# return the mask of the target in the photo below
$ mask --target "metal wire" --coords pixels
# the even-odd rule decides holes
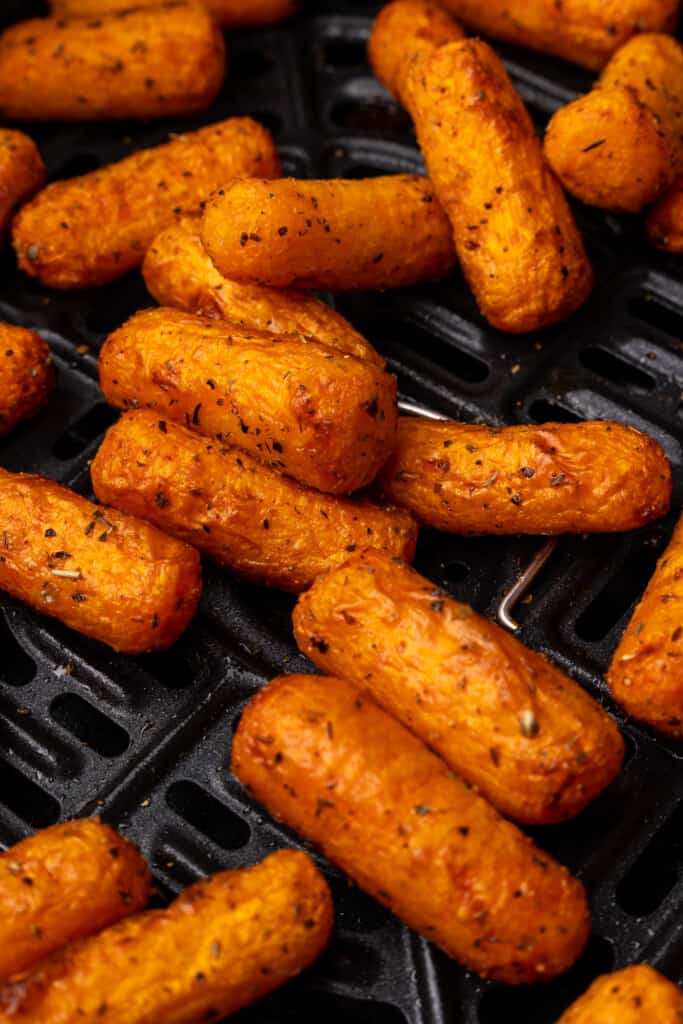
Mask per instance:
[[[406,399],[399,399],[398,404],[399,410],[407,415],[420,417],[438,421],[448,419],[448,417],[444,416],[418,404]]]
[[[497,610],[497,619],[503,626],[512,631],[517,631],[521,625],[513,618],[511,613],[519,602],[528,592],[535,579],[554,553],[558,543],[558,538],[550,538],[544,544],[507,594],[502,599]]]

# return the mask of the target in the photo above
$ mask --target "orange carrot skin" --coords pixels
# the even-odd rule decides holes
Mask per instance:
[[[396,379],[375,365],[310,340],[241,329],[232,324],[193,316],[176,310],[159,308],[139,312],[108,338],[100,353],[100,384],[109,404],[122,409],[146,407],[226,444],[242,448],[276,470],[327,493],[350,494],[372,480],[394,446],[396,426]]]
[[[443,7],[473,30],[490,37],[558,56],[595,71],[601,69],[615,52],[631,38],[642,32],[673,32],[678,18],[679,0],[565,0],[560,4],[552,0],[440,0]]]
[[[381,8],[374,22],[368,48],[369,61],[376,75],[393,95],[405,106],[407,81],[412,65],[435,49],[447,43],[464,39],[464,33],[458,24],[446,13],[441,5],[427,0],[393,0]]]
[[[651,1021],[660,1024],[683,1024],[683,995],[678,987],[649,966],[641,964],[598,978],[587,991],[561,1018],[558,1024],[629,1024],[644,1024]]]
[[[546,157],[567,190],[586,204],[635,213],[654,200],[683,172],[683,139],[679,128],[683,112],[683,47],[668,34],[643,34],[635,37],[614,55],[591,92],[557,111],[548,125],[544,146]]]
[[[233,744],[232,769],[253,796],[279,819],[316,844],[326,856],[348,874],[354,882],[453,957],[484,976],[511,984],[537,981],[561,973],[578,957],[588,935],[589,919],[583,886],[461,781],[411,733],[347,681],[329,677],[295,676],[278,678],[260,692],[243,713]]]
[[[17,424],[34,416],[47,404],[55,382],[55,372],[48,345],[36,332],[13,325],[0,323],[0,436],[10,432]]]
[[[301,650],[322,670],[345,678],[370,691],[379,703],[431,746],[452,769],[476,786],[503,814],[525,823],[550,824],[576,815],[615,778],[621,766],[624,746],[616,725],[595,700],[543,656],[523,646],[514,636],[449,596],[411,568],[378,551],[368,550],[352,554],[344,565],[318,578],[310,589],[300,597],[293,616],[295,637]]]
[[[323,494],[273,471],[245,452],[200,436],[171,421],[163,421],[152,411],[140,410],[127,413],[109,430],[90,469],[95,493],[101,501],[154,524],[165,532],[197,547],[201,552],[244,578],[297,593],[309,586],[320,573],[347,560],[349,552],[368,543],[409,561],[414,557],[418,531],[412,516],[403,510],[361,499],[352,499]]]
[[[490,427],[400,416],[396,447],[375,482],[376,491],[392,502],[411,511],[426,526],[462,534],[543,534],[614,532],[636,529],[663,516],[669,511],[672,486],[671,466],[661,446],[647,435],[625,425],[603,421],[533,426]]]
[[[174,0],[167,0],[152,10],[132,7],[95,18],[36,18],[16,24],[0,35],[0,118],[33,121],[87,121],[129,118],[146,119],[201,112],[211,104],[224,81],[226,66],[225,47],[221,30],[201,5]]]
[[[683,178],[681,176],[652,208],[649,213],[646,220],[646,228],[648,240],[659,249],[674,253],[683,253]]]
[[[282,849],[255,866],[237,871],[224,871],[190,887],[165,910],[150,911],[131,917],[91,938],[76,942],[0,990],[0,1024],[102,1024],[150,1024],[153,1020],[169,1024],[200,1024],[209,1020],[218,1021],[283,985],[315,960],[327,944],[333,923],[332,901],[327,884],[306,853]]]
[[[256,284],[239,282],[224,277],[213,264],[201,241],[199,217],[184,217],[161,232],[154,240],[146,254],[142,269],[147,288],[160,305],[177,308],[203,316],[230,321],[242,328],[310,338],[383,367],[386,362],[366,339],[342,316],[325,303],[306,293],[272,288]]]
[[[444,45],[413,64],[406,87],[406,100],[435,192],[452,225],[455,245],[462,269],[484,317],[495,327],[509,333],[531,332],[567,318],[586,301],[593,287],[593,273],[579,232],[559,181],[547,164],[535,128],[500,59],[486,43],[475,38]]]
[[[6,241],[14,214],[19,206],[28,199],[46,183],[46,170],[38,149],[32,140],[22,132],[1,127],[0,132],[0,241]]]
[[[455,255],[448,218],[436,199],[430,180],[416,175],[389,175],[363,180],[350,179],[310,180],[282,179],[278,181],[243,180],[225,187],[208,204],[202,223],[202,241],[219,271],[230,279],[282,288],[333,290],[372,290],[403,287],[446,276],[454,266]]]
[[[14,974],[34,967],[45,958],[71,941],[93,934],[127,916],[144,909],[151,893],[151,874],[145,860],[135,846],[97,819],[80,819],[43,829],[0,854],[0,982],[5,982]]]
[[[58,619],[71,628],[129,654],[168,648],[178,639],[194,615],[201,593],[201,570],[198,552],[144,522],[99,506],[44,477],[0,471],[0,505],[3,511],[3,544],[0,557],[0,588],[42,613]]]
[[[683,677],[679,668],[683,663],[683,632],[680,621],[680,602],[683,598],[683,517],[676,526],[670,543],[658,563],[655,572],[638,604],[614,654],[606,676],[613,696],[629,714],[661,731],[677,737],[683,736]]]
[[[242,0],[201,0],[203,5],[219,23],[228,28],[268,26],[279,22],[294,15],[300,7],[298,0],[250,0],[246,3]],[[50,8],[55,15],[82,16],[97,16],[115,11],[125,10],[131,6],[131,0],[50,0]],[[135,0],[134,7],[159,7],[161,0]]]
[[[21,269],[51,288],[72,289],[104,285],[138,266],[158,232],[183,213],[198,214],[210,193],[231,179],[244,175],[279,176],[280,163],[272,136],[264,127],[249,118],[232,118],[180,136],[163,145],[134,153],[125,159],[84,175],[48,185],[20,210],[13,223],[13,243]]]

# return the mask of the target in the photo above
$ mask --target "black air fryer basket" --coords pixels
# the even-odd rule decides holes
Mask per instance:
[[[250,802],[228,769],[231,736],[245,704],[269,676],[312,669],[291,640],[292,597],[236,582],[230,575],[207,564],[205,593],[198,618],[171,652],[134,658],[113,653],[4,597],[0,601],[0,844],[9,844],[60,819],[98,813],[137,842],[153,865],[159,889],[166,898],[209,872],[253,863],[278,846],[302,844]],[[588,889],[594,916],[594,934],[580,963],[562,979],[530,989],[506,989],[470,976],[321,862],[335,894],[337,926],[331,949],[311,972],[234,1020],[256,1024],[288,1024],[315,1013],[329,1024],[551,1024],[597,974],[645,959],[677,981],[683,980],[683,747],[658,737],[617,714],[628,744],[627,763],[617,782],[577,820],[532,832],[536,840],[582,878]],[[443,284],[384,294],[339,296],[338,307],[386,355],[404,400],[434,412],[473,422],[504,423],[612,418],[645,430],[662,444],[675,468],[674,510],[680,509],[683,485],[683,263],[644,246],[641,221],[580,208],[576,212],[598,275],[595,295],[577,317],[531,338],[503,336],[485,325],[459,272]],[[306,177],[362,176],[423,169],[408,117],[374,79],[365,61],[365,44],[378,2],[310,2],[304,15],[274,30],[239,33],[229,40],[230,72],[220,98],[203,117],[143,125],[26,126],[41,148],[52,180],[84,173],[180,131],[236,114],[250,114],[274,130],[288,174]],[[50,342],[59,372],[58,388],[45,412],[0,443],[0,464],[11,470],[37,471],[90,495],[88,467],[103,433],[116,417],[97,389],[96,359],[103,338],[137,309],[152,304],[138,273],[97,291],[62,294],[48,291],[17,272],[11,252],[0,255],[0,318],[39,329]],[[673,515],[633,535],[564,538],[517,612],[523,642],[549,655],[614,712],[601,674],[671,532]],[[543,543],[537,538],[461,538],[424,530],[417,558],[418,569],[489,617]],[[554,109],[590,86],[589,74],[550,58],[504,48],[508,68],[540,129]],[[0,20],[8,23],[43,11],[27,0],[5,0]]]

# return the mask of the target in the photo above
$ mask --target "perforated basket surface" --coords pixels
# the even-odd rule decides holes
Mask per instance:
[[[291,639],[292,598],[244,584],[208,565],[201,614],[170,653],[134,658],[117,655],[4,597],[0,602],[0,843],[7,844],[58,820],[97,812],[140,844],[153,864],[160,891],[166,898],[209,871],[253,863],[278,846],[302,844],[251,804],[227,768],[232,731],[247,700],[274,673],[312,669]],[[598,973],[644,959],[683,981],[683,748],[624,720],[611,703],[602,678],[611,652],[672,531],[673,516],[636,534],[565,539],[534,586],[532,598],[518,609],[523,642],[548,654],[617,715],[628,739],[628,761],[618,781],[576,821],[533,832],[538,842],[568,865],[587,884],[595,929],[585,957],[564,979],[528,990],[503,989],[470,976],[321,862],[336,895],[337,930],[330,950],[312,972],[236,1019],[257,1024],[298,1021],[303,1013],[323,1014],[328,1024],[501,1024],[505,1021],[551,1024]],[[509,338],[485,326],[459,273],[440,285],[395,293],[338,297],[338,305],[387,357],[405,398],[434,411],[471,421],[504,423],[613,418],[645,430],[661,442],[675,467],[675,511],[683,491],[683,288],[680,262],[644,247],[640,221],[577,209],[599,279],[594,295],[579,316],[532,338]],[[409,122],[369,72],[364,49],[376,3],[316,2],[287,26],[231,37],[229,78],[219,100],[201,117],[146,125],[30,126],[54,179],[83,173],[182,130],[235,114],[252,114],[275,131],[287,173],[303,176],[359,176],[423,169]],[[117,417],[104,403],[96,382],[96,354],[106,334],[150,301],[138,272],[97,292],[51,293],[18,273],[10,253],[0,256],[0,318],[38,328],[52,345],[59,373],[58,388],[46,412],[0,443],[0,464],[11,470],[37,471],[90,494],[88,467],[104,431]],[[416,562],[420,570],[489,616],[540,544],[531,538],[466,539],[424,531]],[[588,74],[549,58],[505,49],[507,64],[540,129],[553,110],[590,86]],[[40,5],[21,1],[2,4],[5,24],[41,11]]]

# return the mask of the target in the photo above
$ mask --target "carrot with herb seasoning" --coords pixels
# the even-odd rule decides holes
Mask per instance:
[[[464,38],[464,33],[457,23],[450,17],[441,4],[433,3],[429,0],[394,0],[382,7],[374,22],[368,46],[368,59],[376,75],[391,93],[405,106],[406,102],[406,84],[412,66],[424,56],[441,46]]]
[[[601,69],[614,52],[632,37],[642,32],[673,32],[678,18],[679,0],[483,0],[439,0],[442,6],[472,29],[490,37],[558,56],[592,70]]]
[[[514,825],[503,820],[489,804],[448,770],[447,766],[367,695],[341,679],[306,676],[276,678],[244,710],[233,742],[232,770],[253,797],[277,818],[314,843],[358,885],[457,960],[486,977],[515,985],[552,978],[570,967],[583,949],[589,930],[589,914],[583,887],[557,862],[537,849]]]
[[[412,516],[403,510],[361,499],[352,499],[319,493],[271,470],[244,451],[207,439],[151,411],[139,410],[125,414],[107,433],[90,470],[95,493],[102,502],[151,522],[169,534],[190,543],[219,564],[247,579],[298,593],[326,569],[340,564],[358,547],[372,543],[375,547],[410,561],[414,557],[418,531]]]
[[[24,133],[10,129],[0,128],[0,243],[7,240],[12,219],[18,207],[44,185],[46,178],[46,170],[38,149],[33,141]]]
[[[197,607],[201,591],[201,570],[198,552],[144,522],[90,502],[70,490],[42,477],[0,471],[0,589],[85,635],[100,640],[116,650],[134,654],[171,647],[188,625]]]
[[[671,466],[661,447],[650,436],[618,423],[591,421],[574,424],[551,423],[534,426],[487,427],[454,422],[399,417],[396,448],[378,475],[374,490],[384,498],[411,511],[423,525],[460,534],[530,534],[553,535],[567,533],[616,532],[638,528],[668,513],[672,486]]]
[[[482,40],[469,39],[439,47],[413,63],[404,90],[407,106],[413,118],[418,139],[437,198],[451,220],[455,246],[465,276],[482,313],[492,326],[509,333],[529,333],[569,317],[586,301],[593,287],[593,273],[579,232],[559,181],[547,164],[531,118],[496,53]],[[411,51],[411,40],[405,40],[406,53]]]
[[[384,360],[361,334],[342,316],[325,303],[305,293],[270,288],[251,283],[240,283],[224,277],[215,267],[201,241],[199,218],[185,217],[158,234],[147,252],[142,269],[147,288],[160,305],[174,307],[204,316],[228,320],[242,328],[311,338],[344,352],[383,366]]]
[[[36,18],[14,24],[0,35],[0,118],[28,121],[87,121],[121,119],[148,119],[199,112],[211,105],[225,78],[225,49],[221,30],[201,5],[174,0],[167,0],[150,9],[132,7],[95,18]]]
[[[183,214],[199,214],[209,194],[229,180],[244,175],[276,176],[281,172],[276,147],[268,130],[249,118],[232,118],[173,138],[169,143],[135,153],[116,163],[78,177],[50,184],[21,209],[13,224],[13,241],[20,268],[49,287],[66,289],[105,285],[138,266],[158,232]]]
[[[151,874],[143,857],[134,845],[97,819],[80,819],[43,829],[0,854],[0,983],[17,973],[32,968],[46,957],[73,940],[92,934],[145,907],[151,893]]]
[[[0,323],[0,437],[12,430],[17,424],[36,415],[46,404],[54,386],[55,374],[48,345],[37,333],[14,325]]]
[[[300,8],[299,0],[219,0],[201,0],[203,5],[217,21],[227,28],[267,26],[279,22],[293,15]],[[56,15],[65,16],[95,16],[132,7],[155,7],[159,5],[160,0],[134,0],[49,0],[52,12]]]
[[[681,612],[683,597],[683,515],[677,523],[670,542],[659,561],[655,571],[620,640],[607,673],[607,680],[614,699],[633,717],[677,738],[683,737],[683,619]]]
[[[598,978],[581,998],[576,1001],[559,1020],[557,1024],[683,1024],[683,995],[679,987],[646,964],[640,964]]]
[[[545,155],[566,189],[585,203],[619,211],[636,212],[655,200],[683,171],[683,47],[671,36],[660,34],[642,34],[630,41],[615,54],[590,92],[557,111],[548,124],[544,146]]]
[[[311,965],[327,945],[333,922],[333,908],[328,886],[308,855],[291,849],[275,852],[255,867],[221,872],[191,886],[165,910],[155,910],[136,915],[94,936],[69,946],[0,990],[0,1024],[102,1024],[150,1024],[151,1020],[171,1024],[196,1024],[219,1020],[272,992]]]
[[[322,670],[345,678],[366,689],[386,709],[431,746],[455,772],[474,785],[504,814],[527,824],[551,824],[575,816],[613,780],[621,767],[624,745],[616,725],[600,705],[542,655],[523,646],[515,637],[482,617],[406,565],[376,550],[353,553],[345,564],[318,578],[300,598],[293,614],[295,638],[300,649]]]
[[[368,179],[297,180],[293,179],[235,181],[220,191],[208,204],[202,221],[201,238],[218,270],[228,278],[280,288],[345,290],[369,290],[402,287],[445,276],[454,266],[455,256],[448,219],[437,201],[430,181],[417,175],[391,175]]]
[[[242,448],[273,469],[327,493],[348,494],[370,483],[389,454],[396,438],[396,379],[377,366],[311,340],[253,331],[171,309],[159,308],[139,312],[107,339],[100,353],[100,385],[108,402],[119,409],[152,408],[159,418],[171,419],[227,445]]]

